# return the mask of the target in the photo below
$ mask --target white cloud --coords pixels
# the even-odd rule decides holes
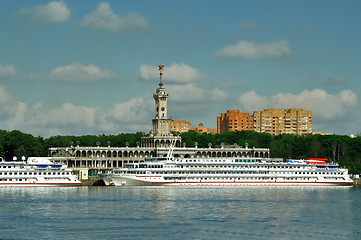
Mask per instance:
[[[71,103],[65,103],[59,108],[51,109],[43,112],[43,115],[41,121],[44,127],[48,127],[47,126],[51,127],[70,126],[68,125],[87,127],[94,127],[96,122],[96,114],[99,109],[79,106],[75,106]]]
[[[1,84],[0,86],[0,126],[4,127],[5,126],[12,126],[18,122],[20,120],[24,118],[24,113],[26,112],[27,108],[26,104],[21,102],[16,101],[6,90]]]
[[[151,123],[151,112],[153,109],[148,106],[147,102],[143,105],[145,99],[133,99],[124,103],[115,104],[113,108],[105,111],[95,107],[91,107],[77,106],[71,103],[64,103],[61,107],[50,109],[44,109],[41,105],[33,108],[37,113],[32,115],[31,121],[32,129],[37,129],[40,134],[44,136],[61,134],[62,135],[69,134],[74,135],[97,134],[103,133],[108,134],[116,134],[122,132],[149,131]]]
[[[271,58],[275,58],[291,56],[292,52],[288,45],[288,40],[281,40],[283,41],[274,42],[263,44],[257,44],[252,42],[246,41],[240,41],[236,44],[227,46],[215,53],[216,56],[226,58],[239,58],[252,59]]]
[[[144,98],[134,98],[126,102],[122,103],[115,104],[113,108],[109,111],[109,116],[113,119],[117,121],[119,121],[123,123],[144,123],[145,119],[148,123],[152,117],[152,113],[154,113],[154,102],[152,101],[150,95],[148,99]]]
[[[56,68],[50,73],[49,78],[54,81],[80,82],[92,82],[104,80],[108,80],[116,78],[116,74],[108,70],[102,70],[96,66],[92,64],[86,66],[80,63],[75,62],[71,65],[65,66],[61,66]]]
[[[124,16],[120,16],[114,13],[109,4],[104,2],[100,3],[94,11],[84,17],[81,23],[82,26],[110,30],[116,32],[127,30],[131,30],[145,28],[148,26],[148,20],[143,16],[137,13],[130,12],[125,14]]]
[[[239,97],[239,102],[242,111],[249,111],[252,115],[253,111],[259,111],[268,108],[279,108],[283,109],[294,108],[301,108],[312,111],[314,120],[325,121],[338,121],[341,119],[346,122],[347,120],[346,116],[352,115],[358,105],[358,99],[356,94],[350,90],[344,90],[337,94],[329,94],[321,89],[316,89],[311,91],[305,90],[298,94],[284,93],[280,93],[270,97],[258,95],[255,91],[252,91],[244,94]]]
[[[3,119],[7,119],[12,116],[14,115],[14,108],[16,108],[16,103],[12,97],[6,92],[5,88],[1,85],[0,86],[0,120]]]
[[[204,77],[202,73],[197,69],[191,67],[183,63],[175,63],[168,67],[165,65],[163,73],[163,81],[170,83],[187,83],[200,80]],[[139,80],[148,81],[159,81],[159,74],[157,66],[145,65],[141,65],[137,74]]]
[[[140,80],[145,81],[156,81],[158,78],[159,80],[159,74],[156,66],[146,65],[145,64],[140,66],[137,74],[137,78]]]
[[[15,76],[17,73],[17,71],[13,65],[9,65],[10,64],[6,65],[0,65],[0,79],[5,78],[7,78]]]
[[[57,135],[74,135],[97,134],[105,133],[106,134],[116,134],[122,132],[149,131],[151,128],[151,121],[154,111],[154,103],[151,96],[144,98],[136,98],[124,103],[115,104],[113,108],[105,111],[95,107],[91,107],[77,106],[71,103],[64,103],[62,106],[48,109],[44,107],[42,103],[37,103],[30,107],[23,103],[15,100],[6,90],[1,84],[0,86],[0,123],[1,129],[9,130],[18,129],[21,131],[30,133],[34,135],[40,135],[45,137]]]
[[[37,6],[35,6],[31,8],[21,9],[19,13],[27,15],[33,20],[35,21],[44,22],[59,23],[64,22],[69,20],[71,12],[63,1],[52,1],[45,5]]]
[[[16,110],[13,118],[11,122],[11,125],[16,126],[16,124],[22,123],[27,120],[26,118],[26,114],[28,110],[28,108],[26,104],[22,102],[18,102],[16,105]]]

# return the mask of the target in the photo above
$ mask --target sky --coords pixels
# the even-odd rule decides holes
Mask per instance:
[[[153,95],[159,83],[158,66],[161,61],[164,65],[163,83],[169,94],[168,115],[172,119],[189,121],[195,128],[202,122],[206,128],[217,128],[217,117],[229,110],[238,110],[252,114],[267,108],[301,108],[312,112],[313,122],[313,131],[344,135],[359,134],[361,130],[361,112],[359,99],[361,95],[361,13],[361,1],[356,0],[338,1],[311,0],[299,1],[280,0],[224,1],[200,0],[155,1],[151,0],[119,1],[85,1],[1,0],[0,5],[0,129],[11,131],[16,129],[37,136],[118,134],[150,131],[155,112]]]

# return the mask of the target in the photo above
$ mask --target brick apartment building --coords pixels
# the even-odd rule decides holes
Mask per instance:
[[[170,123],[170,130],[174,132],[180,132],[178,133],[189,132],[187,131],[191,130],[191,123],[187,121],[183,120],[171,120]]]
[[[203,133],[208,133],[215,134],[217,133],[217,129],[213,129],[207,128],[204,127],[203,123],[200,123],[198,127],[196,128],[192,128],[190,129],[196,131],[194,132]]]
[[[171,131],[176,132],[183,133],[192,130],[199,133],[207,133],[216,134],[217,132],[217,130],[215,129],[205,128],[203,124],[204,123],[200,123],[197,128],[191,128],[191,123],[187,121],[183,120],[171,120],[170,123],[170,127]]]
[[[288,134],[294,134],[299,135],[312,134],[312,111],[308,111],[301,109],[265,109],[262,111],[254,111],[252,116],[248,113],[243,113],[238,110],[227,110],[227,112],[221,114],[221,116],[217,117],[217,129],[213,129],[205,128],[201,122],[197,128],[191,128],[191,123],[184,120],[171,120],[170,125],[171,131],[182,133],[191,130],[200,133],[223,133],[229,131],[242,131],[253,130],[262,133],[269,133],[273,135]]]
[[[217,133],[223,133],[227,131],[236,131],[249,130],[253,130],[253,117],[248,114],[250,113],[242,113],[238,110],[227,110],[227,113],[222,113],[221,116],[217,117]]]
[[[306,111],[302,109],[265,109],[262,111],[254,111],[253,115],[254,125],[254,131],[258,132],[262,132],[269,133],[273,135],[286,134],[294,134],[298,135],[311,134],[312,132],[312,111]]]

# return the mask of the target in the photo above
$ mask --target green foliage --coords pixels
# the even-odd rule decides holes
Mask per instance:
[[[239,146],[245,147],[246,143],[247,143],[249,147],[253,147],[268,148],[272,140],[272,135],[264,133],[259,133],[252,131],[237,131],[235,132],[229,131],[222,134],[212,134],[206,133],[200,134],[193,131],[189,131],[181,134],[183,144],[185,142],[187,147],[193,147],[195,142],[197,142],[199,147],[206,148],[204,147],[209,147],[209,142],[213,146],[219,146],[223,143],[225,145],[232,145],[236,144]]]
[[[32,156],[43,156],[48,152],[47,148],[43,145],[43,139],[40,137],[33,137],[32,135],[23,133],[17,130],[9,132],[2,130],[0,132],[0,156],[5,157],[5,159],[12,159],[13,156],[16,156],[20,158],[23,156],[27,157]]]
[[[361,173],[361,137],[351,138],[347,136],[333,135],[324,136],[320,135],[313,135],[299,136],[287,134],[273,136],[269,134],[250,131],[227,132],[222,134],[200,134],[193,131],[181,133],[182,141],[188,147],[194,147],[196,141],[199,148],[208,148],[210,143],[213,148],[222,145],[237,145],[245,148],[247,143],[249,148],[269,148],[272,158],[295,159],[302,159],[318,157],[326,158],[330,161],[339,163],[340,165],[348,168],[350,173]],[[17,130],[10,131],[0,130],[0,156],[8,160],[15,156],[19,157],[24,156],[47,156],[49,147],[69,147],[70,145],[89,146],[104,146],[123,147],[127,145],[131,147],[137,146],[141,141],[141,137],[145,136],[143,132],[133,133],[123,133],[116,135],[101,135],[97,136],[93,135],[75,136],[54,136],[44,139],[41,137],[33,137],[32,135],[23,133]]]
[[[123,133],[116,135],[97,135],[99,136],[94,135],[74,136],[53,136],[45,140],[47,147],[67,147],[71,145],[76,146],[76,145],[83,146],[109,146],[108,145],[115,147],[123,147],[127,145],[131,147],[134,147],[140,144],[141,138],[145,135],[141,131],[136,133]]]

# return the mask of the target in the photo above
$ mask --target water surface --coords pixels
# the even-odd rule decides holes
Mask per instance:
[[[338,187],[58,187],[40,188],[0,188],[1,203],[0,214],[0,239],[318,239],[361,239],[361,189]]]

